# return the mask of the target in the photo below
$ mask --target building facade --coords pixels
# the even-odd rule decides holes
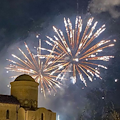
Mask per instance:
[[[56,113],[52,112],[52,111],[45,108],[38,108],[38,85],[39,85],[31,76],[24,74],[25,75],[21,75],[16,78],[15,81],[11,82],[11,95],[0,95],[0,120],[56,120]]]

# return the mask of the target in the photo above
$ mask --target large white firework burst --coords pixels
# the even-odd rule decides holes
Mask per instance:
[[[102,25],[99,29],[95,31],[96,26],[98,22],[94,22],[93,27],[92,24],[94,18],[93,17],[88,20],[85,30],[82,33],[82,26],[83,26],[81,17],[79,16],[77,16],[75,22],[75,26],[74,30],[71,22],[69,17],[67,21],[64,17],[64,22],[66,30],[66,35],[59,29],[57,29],[54,25],[53,28],[56,34],[57,35],[54,35],[54,38],[48,36],[46,37],[50,40],[45,42],[51,46],[55,46],[54,52],[55,51],[57,52],[57,56],[55,59],[51,64],[54,66],[54,64],[58,63],[60,67],[57,69],[62,71],[61,72],[58,76],[63,75],[64,78],[67,71],[68,73],[70,68],[72,65],[72,77],[73,83],[76,83],[76,73],[78,73],[80,77],[80,79],[87,87],[87,84],[84,76],[86,75],[90,81],[92,81],[94,76],[98,77],[98,78],[102,79],[100,76],[100,72],[98,68],[100,67],[106,69],[107,69],[107,67],[102,65],[103,64],[97,64],[92,61],[99,61],[97,60],[105,61],[109,61],[110,58],[114,58],[114,56],[110,56],[108,55],[104,56],[100,56],[100,54],[97,54],[103,51],[103,49],[114,46],[113,42],[116,42],[116,40],[102,40],[96,43],[96,41],[94,44],[94,42],[99,35],[105,30],[105,25]],[[67,34],[67,38],[66,36]]]

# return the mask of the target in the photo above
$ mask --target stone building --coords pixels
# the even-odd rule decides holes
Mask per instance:
[[[39,85],[31,76],[24,74],[19,76],[14,80],[16,81],[11,82],[11,95],[0,95],[0,120],[56,120],[56,113],[52,112],[52,111],[45,108],[38,108],[38,85]]]

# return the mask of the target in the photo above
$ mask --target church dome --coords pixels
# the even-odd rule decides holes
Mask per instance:
[[[31,76],[26,74],[23,74],[19,76],[14,80],[17,81],[31,81],[35,82],[35,81]]]

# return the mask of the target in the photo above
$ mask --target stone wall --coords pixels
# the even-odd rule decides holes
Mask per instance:
[[[10,104],[0,103],[0,120],[8,120],[7,118],[9,118],[9,120],[18,120],[17,119],[17,114],[18,112],[17,111],[19,107],[19,105],[14,104]]]

